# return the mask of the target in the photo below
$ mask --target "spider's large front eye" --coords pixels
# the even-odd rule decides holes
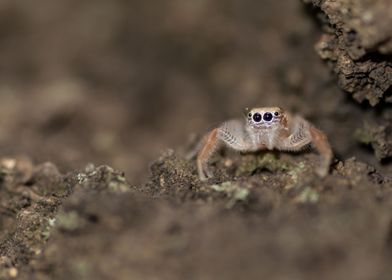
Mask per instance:
[[[253,116],[253,118],[254,122],[258,123],[259,122],[262,120],[262,117],[260,113],[255,113]]]
[[[272,113],[268,112],[266,112],[263,116],[263,120],[268,122],[272,120],[273,118],[273,117]]]

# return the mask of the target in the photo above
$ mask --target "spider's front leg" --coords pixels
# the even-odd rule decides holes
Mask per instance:
[[[333,157],[333,153],[330,145],[328,141],[327,137],[325,133],[310,125],[309,130],[312,140],[312,142],[314,146],[322,157],[322,161],[319,166],[316,170],[319,176],[324,177],[328,174]]]
[[[238,151],[248,151],[252,149],[252,143],[246,131],[245,131],[243,122],[236,120],[232,120],[222,124],[220,127],[214,129],[206,135],[202,141],[203,145],[198,154],[197,159],[197,166],[199,178],[203,181],[214,176],[208,167],[208,162],[213,154],[219,147],[222,144],[231,148]]]
[[[332,150],[329,143],[326,134],[316,128],[303,118],[296,116],[291,121],[289,125],[289,136],[282,141],[281,142],[278,148],[282,150],[293,151],[298,151],[302,149],[311,143],[321,156],[321,161],[319,166],[316,170],[316,172],[320,177],[324,177],[328,174],[330,166],[333,156]]]

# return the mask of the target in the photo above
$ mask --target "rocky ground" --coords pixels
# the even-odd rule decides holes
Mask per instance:
[[[41,5],[11,1],[0,2],[0,239],[0,279],[304,279],[389,279],[391,274],[392,248],[392,113],[390,105],[391,71],[391,6],[388,1],[344,0],[299,1],[249,0],[190,1],[176,0],[151,5],[145,1],[97,1],[93,4],[77,0],[55,2],[46,0]],[[224,119],[241,116],[243,107],[277,105],[301,114],[327,133],[336,156],[328,176],[321,179],[313,173],[319,156],[311,150],[296,154],[272,152],[244,154],[223,150],[216,154],[210,164],[216,177],[203,183],[198,179],[194,161],[184,158],[203,133]]]

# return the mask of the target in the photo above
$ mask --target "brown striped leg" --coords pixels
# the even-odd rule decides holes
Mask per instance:
[[[327,136],[323,132],[312,126],[309,129],[312,138],[312,142],[314,146],[322,157],[322,161],[320,166],[316,170],[317,174],[322,177],[324,177],[328,174],[330,166],[333,156],[332,150],[328,141]]]
[[[216,150],[218,146],[218,129],[214,129],[206,136],[204,140],[203,139],[204,144],[197,156],[197,167],[198,173],[200,180],[204,181],[213,176],[211,172],[208,168],[208,161],[212,155]]]

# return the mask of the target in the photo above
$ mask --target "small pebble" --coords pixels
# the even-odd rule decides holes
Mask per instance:
[[[12,278],[16,278],[18,275],[18,270],[14,267],[13,267],[9,269],[9,276]]]

